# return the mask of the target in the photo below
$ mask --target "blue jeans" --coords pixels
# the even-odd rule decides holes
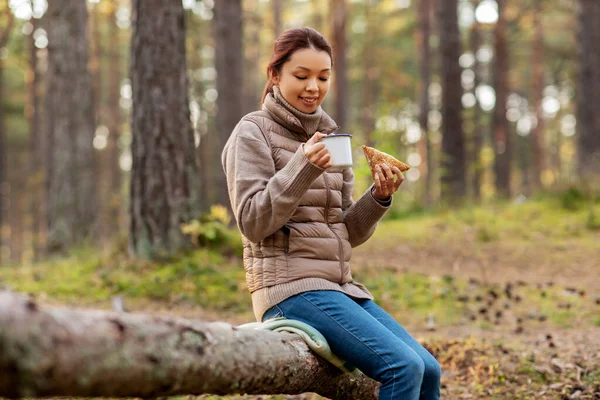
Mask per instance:
[[[373,301],[360,299],[356,300],[340,292],[323,290],[305,292],[291,297],[272,307],[263,316],[263,320],[280,316],[304,322],[318,330],[327,340],[334,354],[355,366],[368,376],[381,383],[378,400],[407,400],[418,399],[427,400],[440,398],[440,386],[441,368],[436,359],[421,345],[397,322]]]

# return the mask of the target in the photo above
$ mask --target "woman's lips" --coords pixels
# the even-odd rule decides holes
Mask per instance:
[[[304,104],[310,106],[316,104],[316,102],[318,98],[311,98],[299,97]]]

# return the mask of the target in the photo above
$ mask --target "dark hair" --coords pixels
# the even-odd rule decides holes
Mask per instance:
[[[261,104],[263,103],[267,94],[273,92],[272,87],[274,83],[271,77],[280,74],[282,66],[289,60],[293,53],[299,50],[310,48],[320,51],[324,51],[330,56],[333,65],[333,58],[331,46],[321,33],[310,27],[299,28],[291,29],[284,32],[277,38],[274,44],[272,57],[267,68],[267,82],[261,100]]]

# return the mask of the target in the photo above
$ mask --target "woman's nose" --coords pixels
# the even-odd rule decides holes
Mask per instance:
[[[307,79],[307,83],[306,90],[309,91],[315,91],[318,89],[318,85],[317,84],[316,79]]]

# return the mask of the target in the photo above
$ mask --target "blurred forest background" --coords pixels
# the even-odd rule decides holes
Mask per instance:
[[[332,90],[323,106],[354,139],[355,149],[366,143],[396,155],[413,166],[398,196],[415,208],[530,195],[579,183],[587,172],[589,182],[598,183],[600,144],[600,117],[593,106],[600,103],[600,10],[593,0],[454,0],[450,1],[370,0],[184,0],[181,5],[144,5],[137,33],[131,31],[136,2],[117,0],[54,0],[9,0],[1,5],[0,172],[2,261],[16,263],[41,258],[45,253],[68,248],[87,239],[102,243],[127,234],[127,225],[133,234],[146,235],[140,225],[157,223],[156,230],[168,230],[216,204],[229,206],[220,163],[221,148],[241,115],[257,109],[274,38],[284,29],[309,25],[324,33],[335,49],[335,72]],[[156,208],[171,214],[171,222],[135,210],[135,197],[151,193],[151,188],[136,192],[136,165],[142,181],[157,178],[155,190],[163,193],[141,201],[137,209]],[[185,194],[176,194],[169,203],[165,191],[174,189],[165,175],[183,173],[180,167],[169,168],[160,163],[178,163],[177,156],[190,172],[184,179]],[[369,184],[368,170],[359,153],[355,153],[359,192]],[[170,247],[169,233],[149,233],[149,246]],[[159,154],[170,139],[195,148]],[[152,148],[142,149],[152,133],[162,136]],[[139,129],[139,162],[134,154],[135,129]],[[169,100],[152,105],[157,91]],[[145,168],[143,160],[155,160],[155,170]],[[162,107],[161,113],[153,113],[153,106]]]
[[[323,107],[346,132],[353,133],[355,198],[371,184],[371,176],[359,145],[368,144],[394,155],[413,166],[373,238],[353,252],[353,276],[373,292],[379,304],[426,343],[443,365],[443,395],[449,398],[599,398],[600,387],[600,112],[600,1],[589,0],[0,0],[0,263],[0,283],[48,302],[107,309],[145,311],[239,324],[253,319],[241,256],[241,238],[233,222],[219,155],[236,122],[246,113],[258,109],[274,39],[285,29],[310,25],[324,34],[335,49],[332,87]]]
[[[421,0],[185,0],[180,4],[148,4],[119,0],[5,0],[1,6],[0,159],[1,261],[27,262],[84,242],[105,243],[129,235],[130,249],[138,254],[179,248],[185,240],[172,231],[217,204],[229,207],[219,156],[225,141],[241,115],[257,109],[274,38],[284,29],[309,25],[327,36],[335,49],[335,71],[332,89],[323,107],[354,140],[355,150],[365,143],[391,153],[413,165],[395,203],[418,209],[440,205],[526,197],[545,191],[597,183],[600,169],[600,116],[593,107],[600,103],[600,6],[594,0]],[[369,184],[370,176],[360,154],[355,153],[359,192]]]

